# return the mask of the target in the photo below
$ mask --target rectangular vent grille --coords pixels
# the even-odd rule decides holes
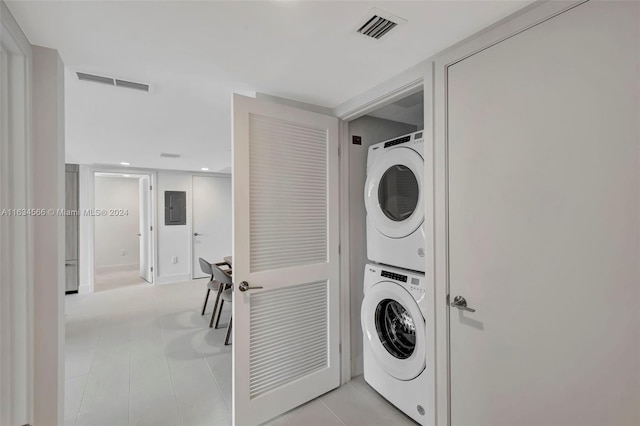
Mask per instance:
[[[116,86],[121,87],[144,91],[148,92],[149,90],[149,85],[145,84],[128,81],[116,79],[115,82]]]
[[[113,86],[114,84],[114,79],[112,78],[95,75],[78,72],[77,71],[77,75],[79,79],[79,80],[92,82],[110,85]]]
[[[392,29],[397,26],[397,23],[379,16],[375,15],[369,19],[363,26],[359,28],[357,32],[375,39],[379,39],[386,34]]]
[[[328,281],[320,281],[252,294],[250,304],[250,357],[249,364],[250,398],[255,398],[268,392],[328,367]]]
[[[250,196],[250,271],[255,272],[327,262],[328,226],[327,220],[328,196],[327,160],[328,144],[327,130],[314,128],[269,117],[251,114],[249,118],[250,150],[249,172]]]
[[[76,72],[79,80],[97,83],[126,88],[148,92],[150,91],[150,86],[147,84],[140,83],[117,79],[110,77],[101,76],[97,75],[79,72]]]
[[[179,158],[182,156],[179,154],[165,153],[161,153],[160,156],[164,158]]]

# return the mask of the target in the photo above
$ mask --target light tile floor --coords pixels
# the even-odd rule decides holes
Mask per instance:
[[[197,280],[184,283],[154,286],[142,284],[91,294],[66,296],[66,373],[65,424],[78,426],[179,425],[231,425],[231,347],[222,345],[231,308],[225,306],[219,330],[208,329],[209,314],[200,316],[207,280]],[[359,377],[345,385],[271,421],[268,425],[410,425],[414,423],[382,398]],[[212,296],[207,312],[212,310]]]
[[[110,268],[106,269],[96,268],[95,274],[94,291],[96,292],[108,290],[134,285],[147,283],[139,276],[139,268],[136,266],[132,267],[129,266],[121,268]]]

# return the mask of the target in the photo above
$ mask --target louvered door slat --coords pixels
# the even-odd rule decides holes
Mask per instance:
[[[251,397],[256,397],[296,378],[304,376],[328,366],[328,353],[327,282],[317,282],[257,293],[251,297],[250,329],[251,333],[250,368],[250,379]],[[301,300],[306,303],[304,308],[299,305]]]
[[[251,196],[250,215],[250,241],[251,247],[250,266],[252,273],[278,266],[282,268],[327,261],[327,135],[325,129],[314,129],[294,123],[251,114],[249,123],[252,142],[250,148],[250,192]]]

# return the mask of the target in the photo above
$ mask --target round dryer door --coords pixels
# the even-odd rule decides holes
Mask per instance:
[[[392,282],[384,282],[374,284],[365,295],[362,306],[361,319],[365,344],[369,344],[375,357],[384,371],[400,380],[411,380],[418,376],[424,369],[426,364],[426,344],[425,321],[416,302],[409,292],[399,285]]]
[[[414,149],[403,147],[398,147],[391,149],[380,157],[380,161],[376,162],[368,172],[365,188],[365,204],[368,218],[379,232],[391,238],[403,238],[414,232],[422,223],[424,219],[424,212],[422,186],[424,171],[424,160]]]

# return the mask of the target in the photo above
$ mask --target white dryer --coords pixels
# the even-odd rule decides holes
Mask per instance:
[[[366,211],[367,243],[367,258],[372,261],[403,268],[425,272],[424,195],[424,153],[423,132],[419,131],[373,145],[369,148],[367,162],[367,176],[364,195]]]
[[[434,411],[435,403],[434,392],[435,386],[433,362],[433,336],[425,318],[433,318],[428,313],[427,300],[431,299],[425,285],[425,278],[424,274],[369,263],[365,268],[364,295],[361,312],[361,322],[364,339],[363,346],[364,380],[380,394],[406,414],[422,425],[432,425],[435,420]]]

